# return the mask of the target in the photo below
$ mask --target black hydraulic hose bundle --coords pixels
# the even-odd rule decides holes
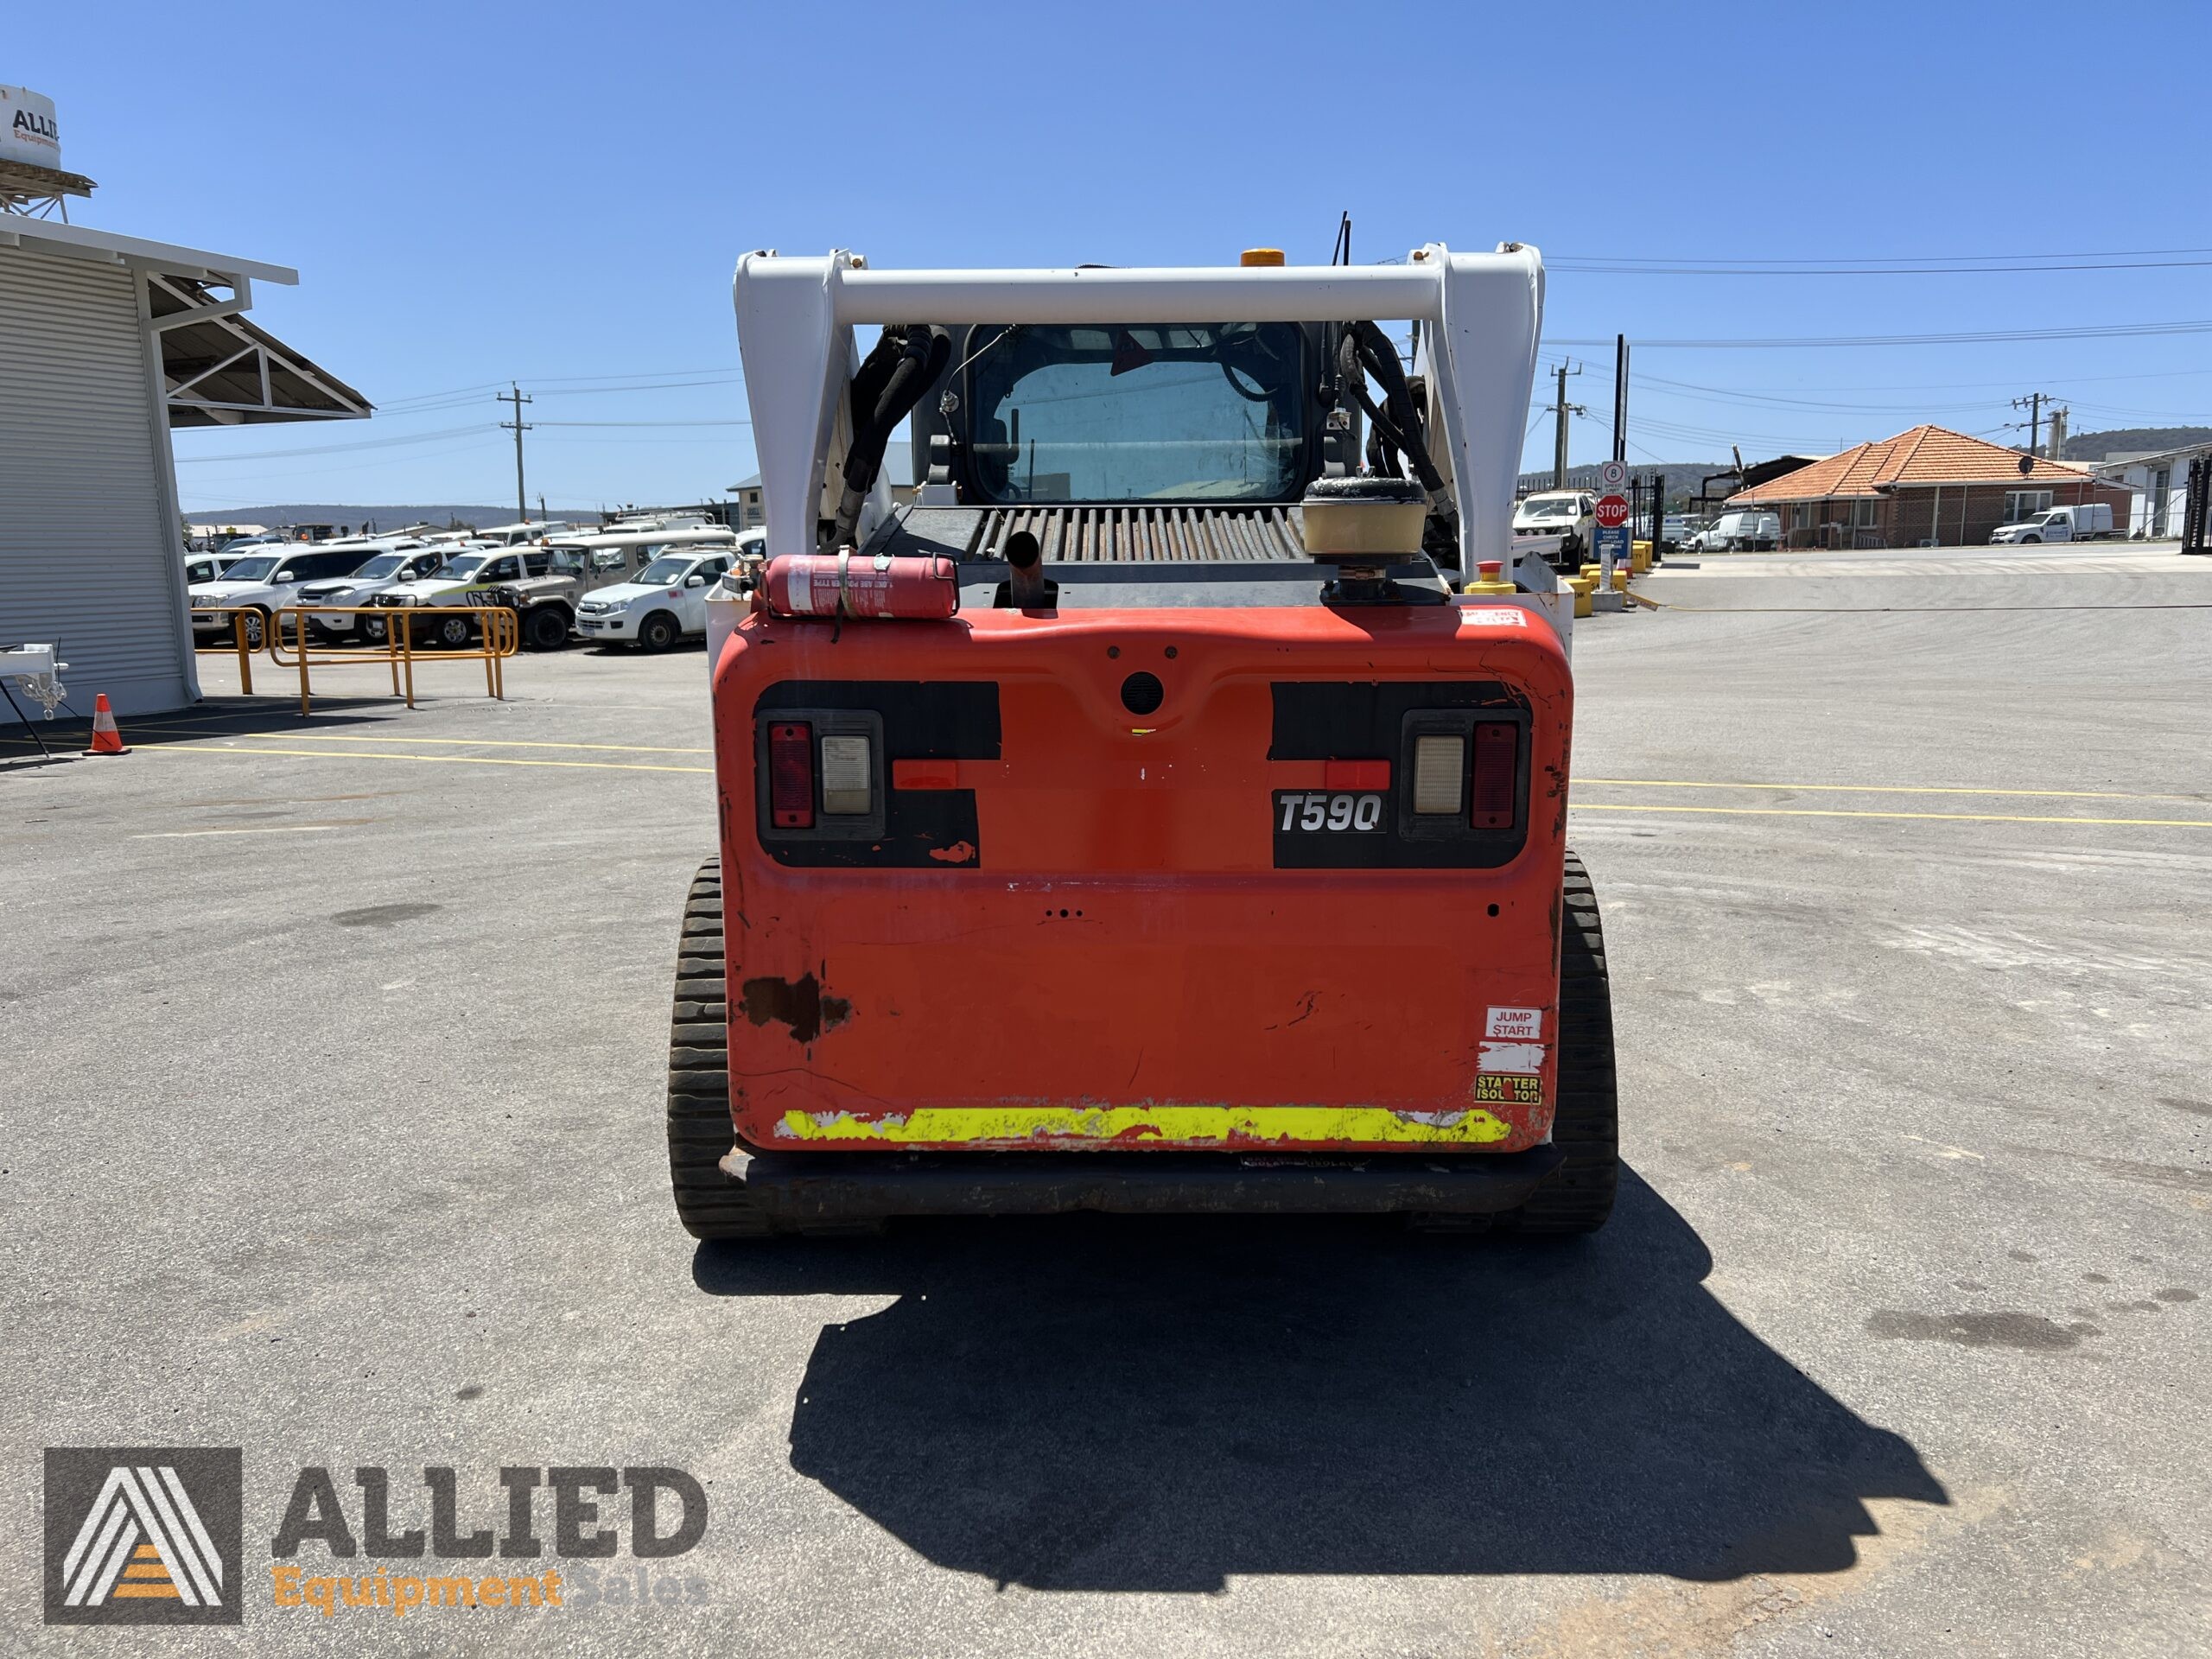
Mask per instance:
[[[932,326],[889,326],[853,378],[850,398],[853,430],[843,467],[843,487],[830,544],[833,549],[849,545],[856,530],[860,512],[880,470],[890,435],[945,368],[952,348],[949,334]]]
[[[1376,323],[1363,320],[1346,324],[1338,349],[1340,378],[1369,418],[1368,457],[1371,468],[1389,477],[1402,477],[1397,458],[1402,454],[1434,508],[1430,527],[1448,533],[1436,537],[1440,554],[1448,540],[1451,563],[1457,563],[1457,518],[1447,497],[1444,480],[1428,449],[1425,428],[1394,344]],[[1367,378],[1370,372],[1383,391],[1380,406],[1368,391]]]

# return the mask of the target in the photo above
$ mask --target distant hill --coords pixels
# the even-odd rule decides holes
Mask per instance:
[[[459,504],[343,505],[324,504],[285,504],[188,512],[186,516],[194,524],[218,525],[255,524],[271,530],[285,524],[334,524],[353,533],[372,528],[388,532],[416,524],[478,528],[515,522],[514,507]],[[597,509],[566,509],[550,508],[550,517],[573,523],[598,524],[601,516]]]
[[[2114,454],[2155,453],[2212,442],[2212,426],[2181,426],[2111,429],[2068,435],[2063,459],[2071,461],[2101,461]]]

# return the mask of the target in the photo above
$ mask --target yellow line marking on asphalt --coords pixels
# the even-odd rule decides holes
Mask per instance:
[[[137,753],[200,753],[245,758],[258,755],[275,755],[298,758],[346,758],[413,761],[422,763],[569,769],[621,770],[702,774],[712,774],[712,767],[543,760],[501,757],[432,755],[391,752],[327,749],[299,750],[262,747],[224,747],[208,744],[142,745]]]
[[[1574,785],[1616,787],[1894,794],[2169,801],[2194,804],[2212,804],[2207,798],[2162,794],[2084,791],[1826,784],[1802,784],[1575,778]]]
[[[410,743],[445,747],[521,747],[582,751],[678,754],[712,754],[711,748],[583,743],[467,738],[445,739],[421,736],[390,736],[360,734],[328,734],[285,730],[257,732],[160,726],[135,721],[134,728],[156,733],[226,740],[268,740],[397,744]]]
[[[216,829],[193,831],[149,832],[129,836],[126,839],[193,838],[205,836],[308,833],[327,831],[341,826],[337,824],[324,823],[310,825]],[[349,821],[357,823],[369,821]]]
[[[2212,830],[2212,820],[2190,820],[1930,812],[1880,811],[1833,809],[1767,808],[1678,805],[1650,804],[1607,804],[1574,803],[1570,810],[1578,812],[1662,813],[1743,816],[1786,816],[1846,818],[2018,823],[2087,825],[2126,825],[2159,827],[2191,827]]]

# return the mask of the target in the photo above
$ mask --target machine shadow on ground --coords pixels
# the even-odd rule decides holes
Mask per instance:
[[[1626,1171],[1616,1217],[1595,1239],[1548,1243],[1418,1237],[1365,1221],[1122,1218],[912,1224],[880,1241],[701,1246],[695,1281],[720,1296],[897,1294],[884,1312],[823,1330],[798,1392],[791,1432],[791,1465],[939,1566],[1039,1589],[1209,1592],[1234,1574],[1664,1573],[1697,1580],[1847,1569],[1873,1524],[1866,1499],[1949,1500],[1910,1443],[1859,1418],[1746,1329],[1702,1287],[1712,1259],[1695,1231],[1649,1186]]]

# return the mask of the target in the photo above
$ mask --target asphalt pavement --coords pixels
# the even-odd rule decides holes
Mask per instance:
[[[1370,1223],[1116,1220],[909,1224],[880,1239],[698,1247],[671,1214],[660,1123],[670,982],[683,887],[715,838],[702,655],[522,657],[498,703],[463,667],[429,671],[415,711],[378,697],[375,670],[333,671],[309,721],[280,698],[238,700],[217,659],[199,709],[124,727],[130,757],[43,764],[1,741],[0,1211],[11,1223],[0,1277],[0,1647],[65,1653],[556,1651],[842,1655],[2145,1655],[2212,1653],[2212,562],[2118,548],[1712,560],[1639,583],[1659,604],[1580,627],[1573,832],[1603,903],[1618,1025],[1626,1181],[1611,1226],[1564,1246],[1414,1237]],[[240,1625],[127,1633],[40,1624],[44,1447],[242,1447]],[[327,1468],[350,1534],[371,1531],[359,1470],[389,1471],[391,1531],[430,1525],[423,1468],[454,1469],[458,1528],[513,1530],[499,1471],[675,1468],[699,1483],[708,1525],[696,1548],[639,1560],[629,1491],[598,1497],[616,1558],[559,1556],[555,1497],[535,1491],[543,1548],[436,1570],[564,1574],[563,1607],[281,1607],[282,1573],[420,1575],[422,1558],[275,1548],[302,1468]]]

